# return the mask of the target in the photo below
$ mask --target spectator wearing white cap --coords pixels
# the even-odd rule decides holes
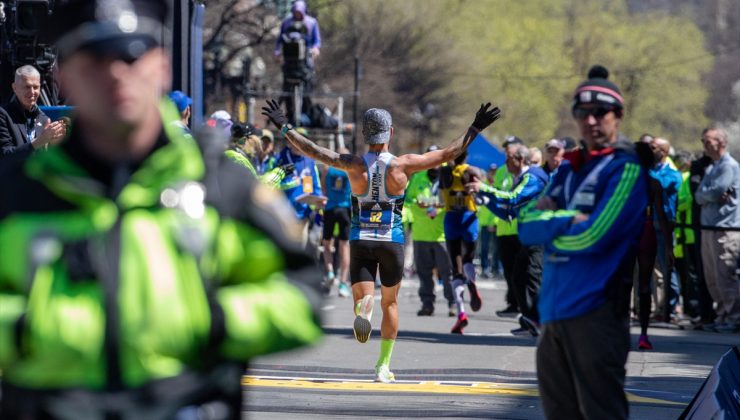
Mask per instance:
[[[230,114],[225,110],[217,110],[211,114],[209,119],[205,124],[210,127],[216,128],[223,131],[224,135],[230,137],[231,133],[231,129],[234,122],[232,119]]]
[[[545,148],[543,170],[551,177],[554,175],[562,162],[566,146],[564,140],[553,138],[546,143]]]

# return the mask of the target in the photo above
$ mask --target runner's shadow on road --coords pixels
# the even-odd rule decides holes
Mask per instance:
[[[405,341],[461,345],[481,345],[514,346],[518,347],[525,346],[530,346],[534,347],[536,344],[536,338],[529,336],[513,336],[473,335],[462,335],[445,332],[411,331],[404,330],[399,332],[397,340]],[[344,336],[346,339],[355,340],[353,333],[351,328],[340,328],[331,327],[323,329],[326,335]],[[378,329],[374,329],[372,335],[376,337],[381,333]]]

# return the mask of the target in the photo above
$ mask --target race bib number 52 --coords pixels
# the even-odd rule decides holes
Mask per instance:
[[[360,222],[361,228],[370,229],[387,229],[391,227],[393,215],[393,207],[392,203],[365,203],[361,206],[360,215]]]

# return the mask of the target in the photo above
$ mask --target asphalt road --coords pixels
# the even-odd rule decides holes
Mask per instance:
[[[397,380],[395,384],[373,383],[373,369],[379,350],[379,292],[376,292],[376,312],[373,317],[373,332],[369,343],[361,344],[355,341],[351,329],[353,318],[351,300],[333,295],[326,300],[323,311],[326,336],[320,344],[312,348],[273,355],[255,360],[243,380],[247,404],[244,419],[277,419],[424,418],[541,419],[543,415],[538,397],[535,364],[535,339],[528,336],[514,336],[509,331],[517,326],[516,319],[496,317],[495,311],[503,307],[505,284],[503,280],[479,280],[483,303],[482,311],[470,314],[470,323],[463,336],[449,334],[455,319],[448,317],[446,305],[439,291],[437,310],[432,317],[417,317],[416,312],[421,305],[417,295],[418,282],[406,279],[399,297],[400,329],[391,364]],[[630,419],[676,419],[693,397],[717,360],[734,344],[740,343],[740,334],[722,334],[680,329],[674,326],[652,326],[650,333],[655,349],[651,351],[631,351],[628,362],[626,389],[630,403]],[[640,329],[632,327],[632,342],[635,349]]]

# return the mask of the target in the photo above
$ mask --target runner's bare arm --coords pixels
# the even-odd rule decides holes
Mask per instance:
[[[291,129],[284,133],[288,141],[302,153],[311,158],[330,166],[347,171],[348,170],[364,169],[364,162],[361,158],[347,154],[340,154],[320,146],[303,136],[295,130]],[[267,106],[262,108],[262,114],[269,118],[271,122],[281,129],[290,127],[287,119],[276,100],[267,100]]]
[[[481,106],[476,114],[474,121],[465,133],[456,139],[446,147],[442,149],[425,153],[420,155],[416,154],[411,154],[399,156],[396,160],[399,167],[408,175],[423,170],[432,168],[446,162],[453,160],[465,151],[479,133],[501,117],[500,109],[496,107],[489,109],[491,102]]]
[[[464,134],[457,138],[449,145],[445,148],[421,154],[408,154],[399,156],[395,161],[398,167],[408,175],[423,170],[433,168],[443,163],[451,161],[461,154],[477,136],[478,132],[472,125]]]
[[[289,130],[286,134],[286,139],[302,153],[311,158],[330,166],[344,170],[365,169],[364,161],[359,157],[349,154],[341,154],[330,150],[316,144],[299,133],[295,130]]]

